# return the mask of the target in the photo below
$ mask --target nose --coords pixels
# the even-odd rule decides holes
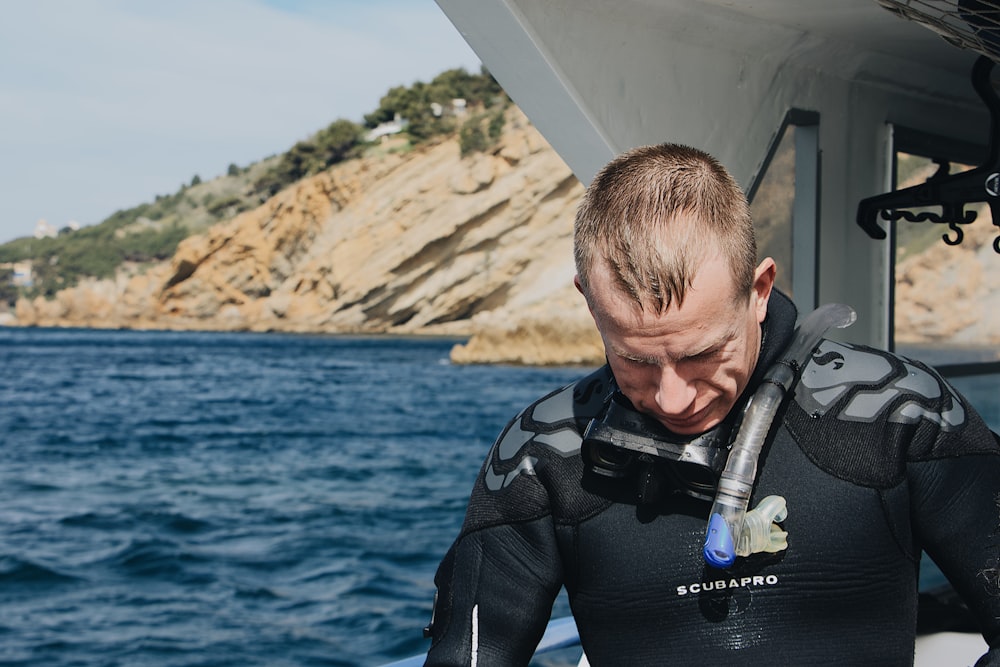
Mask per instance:
[[[696,397],[697,389],[694,382],[680,374],[675,366],[671,364],[666,364],[660,367],[656,391],[654,401],[663,415],[669,417],[677,417],[684,416],[692,407]]]

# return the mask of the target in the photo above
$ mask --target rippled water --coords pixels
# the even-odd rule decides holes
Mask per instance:
[[[582,370],[451,366],[446,360],[452,341],[440,340],[0,328],[0,664],[62,666],[376,665],[427,650],[420,631],[429,619],[434,569],[459,528],[471,484],[490,442],[508,419],[529,400],[578,376]]]
[[[435,567],[459,529],[470,487],[490,443],[507,420],[528,401],[580,375],[582,370],[451,366],[447,360],[452,341],[442,340],[0,328],[0,665],[111,667],[378,665],[427,650],[420,631],[429,619]],[[956,380],[997,429],[996,376]],[[538,660],[538,665],[574,665],[579,649]],[[555,614],[569,613],[562,599]]]

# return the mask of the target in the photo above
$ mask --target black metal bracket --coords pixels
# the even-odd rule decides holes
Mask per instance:
[[[963,241],[964,233],[961,226],[973,222],[977,216],[976,211],[965,211],[965,204],[976,202],[989,202],[992,224],[1000,228],[1000,100],[989,78],[995,63],[990,59],[981,55],[972,68],[972,85],[990,112],[990,135],[986,161],[980,166],[965,172],[949,175],[949,161],[935,158],[939,170],[925,182],[918,185],[867,198],[858,203],[857,223],[873,239],[885,239],[888,233],[877,224],[878,215],[889,222],[904,219],[909,222],[929,221],[948,225],[950,231],[941,236],[947,245],[957,245]],[[914,212],[906,209],[929,207],[940,207],[940,213],[926,211]],[[993,249],[1000,254],[1000,235],[993,241]]]

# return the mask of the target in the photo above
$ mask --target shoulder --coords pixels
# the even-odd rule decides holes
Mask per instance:
[[[580,453],[583,432],[588,422],[601,411],[609,395],[612,384],[610,371],[604,367],[531,403],[511,420],[491,447],[474,487],[464,530],[471,530],[493,524],[528,520],[550,514],[565,519],[567,499],[586,495],[579,486],[583,465]]]
[[[795,391],[795,398],[787,413],[786,422],[799,444],[816,463],[836,476],[872,486],[892,486],[902,479],[906,462],[966,454],[994,452],[997,446],[989,430],[966,400],[932,368],[921,362],[870,347],[824,340],[804,369]]]
[[[810,414],[821,416],[834,411],[838,420],[849,422],[872,422],[882,420],[900,424],[915,423],[921,420],[930,420],[944,430],[956,430],[963,426],[968,417],[965,401],[937,372],[923,363],[874,348],[824,340],[803,371],[796,393],[796,401]]]
[[[516,415],[508,424],[495,443],[492,454],[501,459],[509,459],[528,445],[538,445],[537,450],[543,454],[548,450],[557,455],[568,456],[579,451],[582,433],[588,422],[601,411],[607,400],[612,384],[612,378],[609,369],[605,366],[573,383],[558,389],[535,401]]]

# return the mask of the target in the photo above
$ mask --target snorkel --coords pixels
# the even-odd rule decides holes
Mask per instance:
[[[718,568],[727,568],[735,562],[736,557],[764,551],[773,553],[785,549],[787,534],[775,524],[787,517],[784,497],[768,496],[761,501],[755,510],[747,511],[757,472],[758,459],[774,418],[786,394],[798,380],[801,372],[825,332],[832,327],[845,328],[856,320],[856,312],[845,304],[829,304],[816,309],[802,320],[790,345],[780,360],[765,373],[763,380],[750,399],[720,479],[711,511],[703,551],[706,564]]]

